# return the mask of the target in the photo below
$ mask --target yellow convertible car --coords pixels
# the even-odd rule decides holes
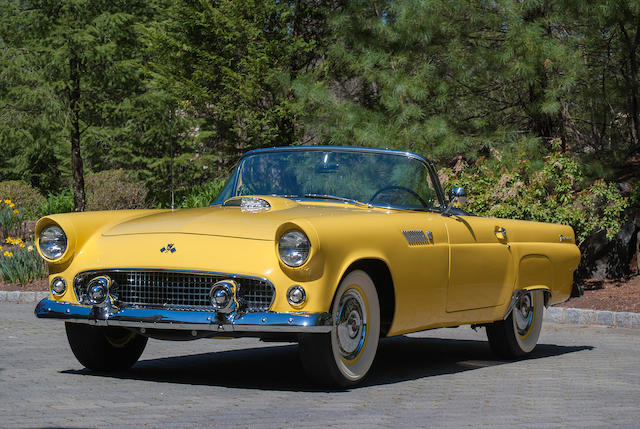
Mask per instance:
[[[350,386],[365,378],[374,360],[380,338],[429,329],[467,324],[485,327],[491,348],[502,358],[526,357],[535,348],[542,325],[543,307],[567,300],[572,290],[572,276],[580,258],[571,226],[473,216],[463,210],[465,190],[454,187],[446,197],[432,164],[414,153],[387,150],[319,146],[265,149],[248,152],[238,164],[216,202],[209,207],[180,210],[130,210],[61,214],[40,218],[35,229],[38,250],[49,266],[50,298],[42,300],[34,311],[39,318],[65,319],[69,345],[80,363],[90,369],[103,371],[127,369],[139,359],[149,337],[170,340],[224,337],[251,337],[298,342],[302,362],[309,375],[324,384]]]

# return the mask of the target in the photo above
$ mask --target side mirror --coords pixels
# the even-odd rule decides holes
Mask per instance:
[[[453,187],[449,192],[449,197],[450,205],[455,204],[459,206],[463,206],[467,203],[467,198],[466,191],[461,187]]]
[[[455,206],[460,207],[466,204],[467,198],[464,188],[460,187],[455,187],[450,190],[448,194],[449,198],[449,204],[441,215],[444,216],[448,216],[451,209]]]

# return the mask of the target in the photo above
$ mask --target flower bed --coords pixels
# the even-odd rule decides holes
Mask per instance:
[[[44,263],[37,253],[32,238],[33,234],[27,231],[24,210],[18,207],[10,199],[5,199],[0,202],[0,233],[3,238],[0,248],[0,281],[5,284],[18,284],[22,286],[46,278],[47,274],[46,267]]]

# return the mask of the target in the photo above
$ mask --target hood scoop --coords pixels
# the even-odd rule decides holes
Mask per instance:
[[[225,201],[222,205],[224,207],[240,207],[240,210],[244,212],[254,212],[252,213],[267,211],[271,209],[271,206],[268,201],[262,198],[254,197],[245,197],[239,196],[237,197],[233,197]]]

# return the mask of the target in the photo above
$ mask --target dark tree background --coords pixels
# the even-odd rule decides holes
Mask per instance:
[[[151,204],[169,205],[169,150],[173,146],[175,187],[182,195],[224,176],[244,151],[259,147],[304,144],[357,145],[409,149],[447,166],[488,163],[498,169],[515,169],[522,158],[530,161],[529,172],[541,167],[550,152],[562,152],[581,165],[581,180],[572,186],[576,194],[601,178],[610,183],[626,182],[631,204],[637,202],[640,155],[640,0],[549,1],[417,0],[265,0],[209,1],[181,0],[117,1],[55,0],[0,0],[0,180],[25,180],[46,195],[73,189],[75,210],[84,209],[84,175],[105,170],[126,169],[148,189]]]

